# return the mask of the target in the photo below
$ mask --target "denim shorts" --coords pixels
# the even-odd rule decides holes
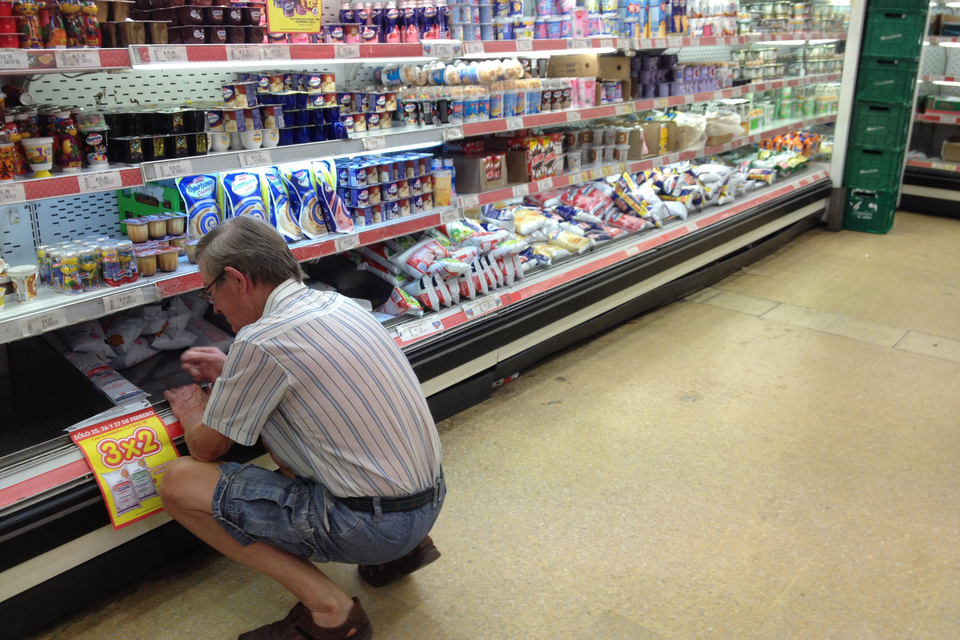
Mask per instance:
[[[219,465],[221,476],[214,493],[212,505],[213,516],[228,533],[243,546],[259,541],[317,563],[336,562],[354,564],[381,564],[398,558],[412,550],[430,531],[440,512],[447,491],[441,479],[437,500],[409,511],[381,513],[378,521],[373,513],[351,510],[331,496],[324,485],[312,480],[298,477],[294,480],[257,466],[226,462]]]

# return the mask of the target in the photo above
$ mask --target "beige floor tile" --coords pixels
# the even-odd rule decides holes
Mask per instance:
[[[707,287],[683,299],[687,302],[702,303],[723,293],[722,289],[710,287]]]
[[[886,347],[894,347],[906,334],[906,330],[848,317],[840,317],[837,321],[828,326],[824,331],[830,333]]]
[[[902,350],[952,361],[953,362],[960,362],[960,341],[933,336],[911,331],[897,344],[896,348]]]
[[[778,302],[761,298],[726,291],[718,295],[710,298],[703,303],[706,304],[750,315],[760,316],[777,306]]]
[[[820,331],[825,331],[839,320],[840,316],[818,310],[805,308],[783,303],[760,316],[767,320],[773,320]]]

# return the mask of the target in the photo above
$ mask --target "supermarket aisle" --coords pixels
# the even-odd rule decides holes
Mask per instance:
[[[779,252],[692,298],[635,320],[536,367],[494,393],[494,398],[440,425],[450,494],[434,536],[445,556],[412,578],[377,591],[362,584],[351,566],[331,566],[331,576],[362,599],[381,640],[505,639],[874,638],[942,639],[960,637],[960,496],[956,490],[960,456],[960,221],[899,213],[893,231],[888,235],[809,233]],[[293,603],[275,584],[213,554],[200,554],[37,637],[47,638],[227,638],[282,616]]]

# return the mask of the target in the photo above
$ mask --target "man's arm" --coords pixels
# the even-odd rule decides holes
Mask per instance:
[[[173,413],[178,418],[184,431],[187,447],[192,457],[201,462],[214,462],[224,455],[230,448],[233,443],[231,439],[217,431],[206,426],[202,421],[204,412],[208,399],[207,393],[197,385],[189,385],[164,392]]]

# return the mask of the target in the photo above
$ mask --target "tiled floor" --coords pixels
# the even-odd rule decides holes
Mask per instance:
[[[438,563],[401,582],[377,591],[362,585],[351,566],[330,566],[330,576],[362,599],[380,640],[524,639],[865,639],[944,640],[960,636],[960,221],[899,213],[889,235],[811,232],[775,254],[695,296],[635,320],[537,366],[494,393],[493,399],[440,424],[450,494],[434,536],[444,554]],[[201,553],[37,636],[56,639],[225,638],[282,616],[294,602],[280,587],[223,558]]]

